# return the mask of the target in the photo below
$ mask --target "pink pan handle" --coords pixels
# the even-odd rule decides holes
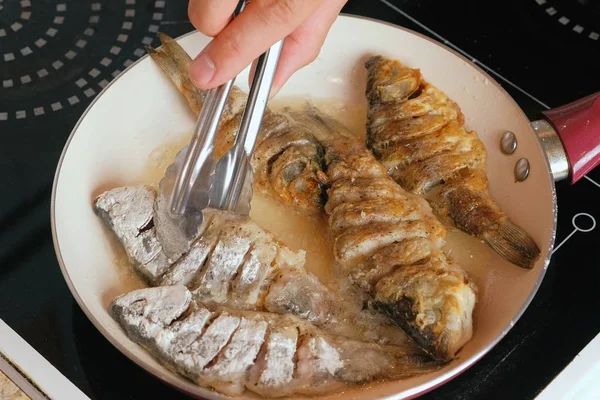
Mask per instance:
[[[576,182],[600,163],[600,91],[591,95],[557,108],[542,113],[553,126],[561,140],[568,160],[571,185]]]

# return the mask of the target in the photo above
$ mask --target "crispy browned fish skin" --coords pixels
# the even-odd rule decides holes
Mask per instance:
[[[486,149],[475,133],[466,131],[463,127],[464,118],[459,106],[438,89],[425,81],[418,69],[410,69],[397,61],[374,55],[365,64],[368,74],[366,94],[369,103],[367,133],[367,145],[388,169],[393,178],[404,188],[415,194],[423,195],[435,187],[439,190],[430,202],[436,214],[453,222],[456,227],[482,239],[502,257],[523,268],[532,268],[540,253],[537,244],[524,230],[513,223],[498,206],[490,194],[486,172]]]
[[[430,207],[425,200],[404,190],[388,176],[385,168],[380,164],[360,141],[340,124],[311,108],[304,116],[298,115],[297,120],[308,126],[325,149],[326,172],[331,182],[328,192],[329,199],[325,208],[330,217],[329,224],[335,236],[334,248],[336,261],[344,274],[371,296],[373,307],[387,314],[399,325],[426,351],[436,359],[446,361],[452,359],[472,335],[472,314],[476,300],[476,290],[464,271],[444,255],[441,250],[445,242],[445,228],[434,216]]]
[[[308,214],[320,213],[323,205],[323,196],[326,177],[322,170],[322,150],[312,135],[284,114],[273,112],[267,109],[263,118],[262,125],[251,162],[254,172],[254,189],[285,204],[293,205],[299,211]],[[148,53],[165,74],[185,97],[192,111],[198,116],[202,108],[206,93],[194,86],[189,77],[188,70],[191,58],[177,42],[163,33],[158,33],[162,46],[157,49],[146,47]],[[215,142],[216,157],[220,157],[233,146],[247,96],[238,87],[234,86],[228,99],[222,116]]]

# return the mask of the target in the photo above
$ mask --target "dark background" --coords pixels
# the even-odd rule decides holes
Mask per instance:
[[[75,303],[62,277],[54,252],[50,229],[50,197],[55,168],[67,137],[89,103],[116,74],[143,54],[143,44],[158,45],[155,35],[157,28],[175,37],[193,29],[187,18],[187,1],[183,0],[36,1],[0,0],[0,160],[2,173],[0,183],[0,317],[90,397],[96,399],[141,399],[151,397],[184,398],[177,392],[159,382],[119,353],[97,332]],[[532,120],[544,109],[560,105],[600,90],[599,60],[600,56],[600,2],[596,0],[510,0],[492,3],[470,0],[452,2],[404,0],[350,0],[343,11],[391,22],[431,36],[473,59],[503,85]],[[594,247],[600,245],[600,228],[587,233],[577,232],[554,254],[544,282],[529,308],[506,337],[493,350],[467,372],[423,398],[450,399],[531,399],[543,389],[600,330],[598,284],[600,273],[598,257]],[[582,212],[599,219],[600,175],[598,169],[572,187],[566,182],[557,183],[559,208],[558,245],[573,231],[572,218]],[[583,229],[590,227],[591,219],[582,217],[576,221]]]

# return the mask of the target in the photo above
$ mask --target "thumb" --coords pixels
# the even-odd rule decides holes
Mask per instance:
[[[195,85],[201,89],[208,89],[216,87],[235,77],[271,46],[291,33],[319,6],[321,0],[279,0],[270,2],[258,1],[250,2],[243,11],[208,44],[192,63],[190,67],[190,76]]]

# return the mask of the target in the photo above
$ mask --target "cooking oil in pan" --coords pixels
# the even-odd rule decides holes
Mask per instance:
[[[251,204],[250,217],[265,229],[271,232],[291,249],[297,250],[301,249],[306,251],[306,268],[325,283],[329,283],[334,275],[333,241],[329,234],[326,215],[312,216],[302,215],[291,208],[280,204],[276,201],[255,192]],[[492,251],[479,240],[459,231],[449,229],[445,249],[447,254],[466,270],[479,287],[489,278],[489,261],[494,256]],[[365,137],[366,115],[366,108],[364,103],[348,103],[338,99],[311,99],[311,103],[325,113],[342,122],[352,132],[361,138]],[[178,139],[156,149],[149,155],[148,165],[141,181],[156,186],[162,177],[167,166],[172,163],[178,151],[189,142],[189,135],[182,135]],[[285,107],[300,109],[307,101],[303,98],[289,98],[268,103],[272,110],[280,110]],[[118,264],[124,264],[122,259]]]

